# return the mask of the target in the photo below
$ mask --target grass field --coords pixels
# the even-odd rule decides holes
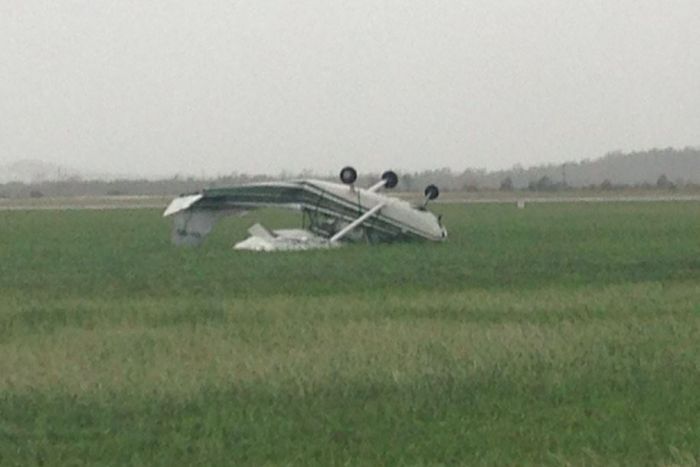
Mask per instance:
[[[408,464],[693,465],[700,461],[700,203],[533,204],[522,211],[507,205],[439,205],[451,235],[446,244],[414,244],[269,254],[233,252],[230,247],[255,219],[270,227],[297,225],[297,215],[269,210],[248,218],[226,219],[201,249],[175,249],[169,245],[169,224],[154,210],[0,212],[0,465],[66,464],[203,465],[234,464]]]

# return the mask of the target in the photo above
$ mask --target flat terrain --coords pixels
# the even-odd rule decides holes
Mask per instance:
[[[173,197],[155,196],[87,196],[83,197],[59,197],[25,198],[8,198],[0,199],[0,211],[43,210],[99,210],[122,209],[164,209]]]
[[[539,204],[522,209],[500,204],[439,205],[451,235],[446,244],[413,244],[271,254],[232,252],[231,246],[256,219],[273,228],[298,224],[295,214],[270,210],[224,221],[201,249],[175,249],[169,245],[169,226],[157,209],[101,211],[0,211],[0,465],[67,464],[199,465],[244,464],[452,464],[695,465],[700,459],[700,202],[629,203]]]
[[[700,192],[696,189],[673,190],[626,189],[615,191],[573,190],[554,192],[535,192],[525,191],[505,192],[490,190],[475,192],[458,191],[442,193],[436,204],[497,203],[515,203],[520,200],[529,203],[541,203],[620,202],[676,202],[683,201],[696,202],[700,201]],[[175,196],[157,196],[136,195],[132,196],[93,196],[71,197],[13,198],[0,198],[0,211],[45,210],[101,210],[124,209],[164,209]],[[413,202],[422,202],[423,198],[421,192],[392,192],[391,194]]]

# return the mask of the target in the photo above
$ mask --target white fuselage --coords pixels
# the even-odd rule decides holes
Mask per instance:
[[[441,225],[437,217],[431,212],[415,208],[408,202],[400,199],[364,189],[336,183],[314,180],[307,180],[305,182],[323,191],[344,199],[351,203],[360,205],[364,211],[368,211],[378,205],[384,204],[377,214],[385,217],[391,221],[401,225],[423,237],[436,241],[444,239],[447,235],[446,229]]]

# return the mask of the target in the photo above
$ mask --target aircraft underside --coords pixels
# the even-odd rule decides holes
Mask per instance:
[[[314,180],[304,180],[292,182],[273,182],[207,190],[193,195],[184,195],[175,199],[163,214],[174,218],[172,240],[176,245],[199,245],[221,217],[243,213],[254,209],[266,207],[280,207],[298,210],[302,212],[302,228],[271,231],[256,223],[249,231],[250,237],[235,245],[236,249],[261,251],[292,250],[335,247],[342,243],[360,242],[372,244],[399,241],[424,240],[441,241],[447,237],[438,217],[421,207],[417,208],[402,200],[377,193],[378,189],[387,185],[396,186],[396,175],[389,171],[383,177],[383,181],[368,189],[355,188],[349,180],[346,167],[341,174],[341,178],[346,185]],[[426,202],[437,197],[437,188],[431,185],[426,191]]]

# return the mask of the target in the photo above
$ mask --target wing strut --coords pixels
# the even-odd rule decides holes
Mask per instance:
[[[355,220],[335,234],[330,240],[331,243],[334,243],[340,240],[351,231],[357,227],[370,217],[382,209],[387,203],[379,203],[368,211],[363,214]]]

